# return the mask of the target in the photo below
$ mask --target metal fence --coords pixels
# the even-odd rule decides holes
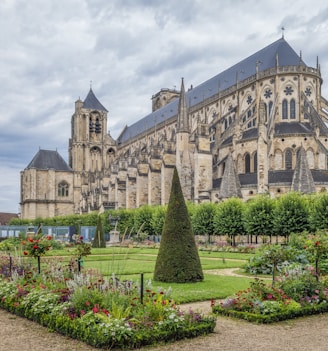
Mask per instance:
[[[55,241],[56,240],[65,242],[69,242],[73,240],[72,238],[74,234],[76,234],[76,226],[42,226],[42,234],[47,235],[51,235]],[[28,232],[32,232],[36,233],[39,227],[35,226],[28,226],[24,225],[20,226],[6,225],[7,226],[2,225],[0,228],[0,241],[8,238],[17,237],[21,235],[27,235]],[[96,228],[95,226],[81,226],[79,234],[82,236],[85,242],[91,242],[95,236]]]

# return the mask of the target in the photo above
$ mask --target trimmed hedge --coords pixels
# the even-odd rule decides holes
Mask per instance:
[[[104,323],[86,323],[82,318],[72,319],[67,315],[48,313],[36,314],[32,314],[30,309],[25,308],[21,304],[15,307],[10,303],[0,300],[0,307],[12,313],[22,317],[27,318],[44,326],[51,330],[72,338],[77,339],[97,348],[114,348],[131,349],[153,344],[171,342],[187,338],[192,338],[209,334],[213,332],[216,324],[216,319],[212,317],[203,317],[201,321],[196,325],[191,325],[173,330],[159,330],[151,328],[146,329],[134,330],[127,334],[120,336],[111,333],[109,329],[104,326]]]
[[[226,309],[219,306],[212,306],[212,312],[216,314],[231,317],[247,320],[247,321],[260,324],[267,324],[301,317],[318,314],[324,313],[328,313],[328,303],[322,303],[317,305],[305,306],[298,310],[294,310],[286,311],[276,314],[271,314],[267,315],[257,314],[249,312],[239,311],[231,309]]]

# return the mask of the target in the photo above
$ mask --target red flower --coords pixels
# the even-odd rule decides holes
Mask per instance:
[[[39,248],[38,245],[35,245],[34,244],[33,249],[37,250]]]
[[[48,240],[52,240],[52,236],[49,235],[45,238]]]
[[[30,242],[33,242],[33,239],[32,238],[28,238],[29,243]]]
[[[92,309],[94,313],[98,313],[99,311],[99,305],[97,304],[92,308],[94,309]]]
[[[29,254],[27,253],[29,252],[25,251],[22,253],[26,256]]]
[[[321,244],[319,243],[321,242],[317,241],[315,242],[315,246],[319,246]]]
[[[86,301],[85,304],[86,306],[90,306],[90,302],[88,301]]]

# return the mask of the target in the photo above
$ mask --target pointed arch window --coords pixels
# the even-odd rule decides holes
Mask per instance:
[[[250,155],[247,153],[245,156],[245,173],[250,173]]]
[[[69,194],[69,186],[67,182],[63,181],[58,184],[58,196],[61,197],[67,197]]]
[[[294,119],[296,118],[295,107],[295,100],[293,99],[291,99],[290,104],[290,119]]]
[[[257,152],[255,152],[253,156],[253,166],[254,164],[253,168],[253,172],[256,173],[257,173]]]
[[[291,170],[292,168],[292,153],[291,149],[287,149],[285,152],[285,169],[287,170]]]
[[[284,99],[282,103],[282,119],[288,119],[288,103],[286,99]]]

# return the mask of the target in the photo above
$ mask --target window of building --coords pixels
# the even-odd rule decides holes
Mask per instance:
[[[253,172],[256,173],[257,171],[257,152],[255,152],[253,157],[253,161],[254,167]]]
[[[294,119],[296,118],[295,107],[295,100],[293,99],[291,99],[290,104],[290,119]]]
[[[286,99],[284,99],[282,103],[282,119],[288,119],[288,103]]]
[[[69,194],[69,186],[67,182],[64,181],[58,184],[58,196],[61,197],[67,197]]]
[[[250,155],[247,153],[245,156],[245,173],[250,173]]]
[[[289,149],[288,148],[285,152],[285,169],[287,170],[291,170],[292,168],[292,151]]]

